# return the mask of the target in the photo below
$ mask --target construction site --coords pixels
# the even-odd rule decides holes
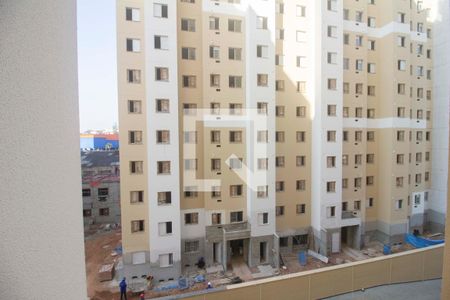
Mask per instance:
[[[135,277],[128,281],[128,299],[139,299],[140,295],[144,294],[146,299],[162,297],[211,289],[220,289],[227,285],[245,282],[282,275],[290,274],[350,263],[424,247],[431,245],[442,243],[443,234],[425,234],[426,238],[410,235],[406,236],[406,242],[390,246],[385,245],[377,241],[371,241],[360,250],[353,249],[344,245],[339,253],[333,253],[326,257],[306,248],[296,251],[283,251],[279,257],[280,268],[275,268],[269,264],[249,267],[241,256],[233,256],[225,272],[221,263],[210,266],[199,265],[197,269],[185,270],[183,276],[176,280],[161,282],[155,282],[151,276],[144,278]],[[88,296],[93,300],[120,299],[119,285],[121,270],[123,266],[122,257],[121,228],[108,225],[95,225],[85,231],[85,249],[88,287]]]

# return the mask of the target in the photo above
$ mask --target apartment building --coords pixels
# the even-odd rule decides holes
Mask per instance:
[[[372,238],[389,244],[401,242],[405,232],[416,230],[443,230],[444,207],[432,203],[441,202],[442,191],[433,193],[431,161],[444,154],[433,150],[433,108],[440,99],[433,98],[433,37],[428,14],[421,1],[343,0],[306,1],[242,0],[217,1],[207,0],[122,0],[117,2],[118,67],[122,222],[125,276],[139,276],[151,273],[158,280],[174,279],[204,258],[206,265],[220,264],[226,269],[233,266],[233,262],[244,261],[251,267],[261,264],[278,265],[279,253],[309,248],[324,254],[339,252],[344,245],[358,249]]]

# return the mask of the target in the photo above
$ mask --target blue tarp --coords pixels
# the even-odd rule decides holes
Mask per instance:
[[[423,248],[428,246],[440,244],[444,243],[444,240],[432,240],[424,238],[417,236],[412,235],[414,234],[406,234],[405,237],[405,241],[413,246],[417,248]]]

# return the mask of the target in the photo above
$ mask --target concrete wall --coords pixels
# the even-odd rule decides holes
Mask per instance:
[[[441,278],[444,245],[440,245],[431,247],[357,262],[299,273],[230,286],[223,290],[184,298],[182,299],[201,300],[242,299],[252,300],[281,299],[318,299],[370,287],[388,284]]]
[[[84,257],[79,139],[77,76],[76,0],[29,1],[1,0],[0,5],[0,102],[2,107],[0,111],[0,241],[0,256],[2,260],[0,271],[0,299],[87,299]]]

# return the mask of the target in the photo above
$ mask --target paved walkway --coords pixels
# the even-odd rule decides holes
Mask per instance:
[[[231,260],[232,269],[236,276],[239,276],[242,280],[247,281],[249,281],[253,279],[253,277],[250,270],[248,266],[245,262],[242,256],[240,257],[233,257]]]
[[[346,294],[325,299],[329,300],[386,300],[390,299],[401,300],[440,300],[441,280],[437,280],[433,280],[409,283],[388,285],[366,289],[364,292],[360,291]]]

